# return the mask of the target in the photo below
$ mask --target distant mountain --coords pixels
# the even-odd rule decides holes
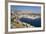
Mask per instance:
[[[40,15],[42,13],[34,13],[30,10],[17,10],[15,11],[14,12],[14,13],[19,14],[35,14]]]

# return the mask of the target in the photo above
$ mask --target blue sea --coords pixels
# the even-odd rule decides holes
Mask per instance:
[[[21,22],[24,22],[29,24],[35,27],[41,27],[41,18],[32,19],[30,18],[23,18],[19,19]]]

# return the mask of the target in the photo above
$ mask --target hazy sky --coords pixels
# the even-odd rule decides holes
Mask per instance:
[[[40,13],[41,9],[41,7],[39,6],[21,6],[11,5],[11,11],[20,10],[28,10],[33,12],[34,13]]]

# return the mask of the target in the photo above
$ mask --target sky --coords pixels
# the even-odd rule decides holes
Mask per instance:
[[[28,10],[33,12],[31,13],[40,13],[41,11],[41,7],[39,6],[21,6],[11,5],[11,11],[13,11],[13,12],[17,10]]]

